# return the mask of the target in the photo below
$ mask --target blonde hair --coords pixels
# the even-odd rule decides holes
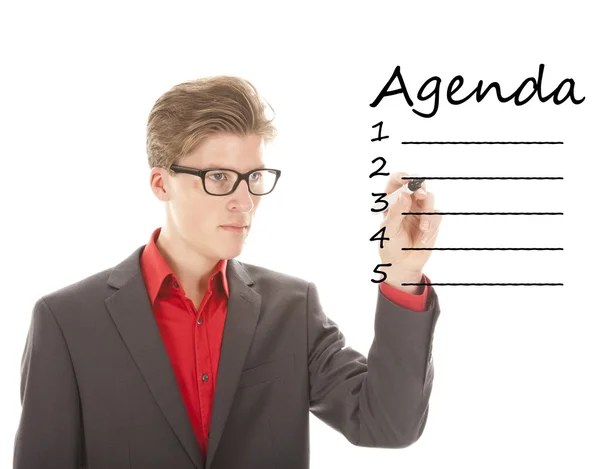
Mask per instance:
[[[278,134],[273,124],[274,112],[269,103],[265,102],[273,112],[273,117],[269,120],[265,115],[265,107],[255,87],[247,80],[232,76],[212,76],[185,82],[174,86],[157,99],[148,117],[146,148],[150,168],[157,167],[167,168],[188,154],[202,142],[215,134],[228,133],[240,136],[261,135],[266,143],[272,142]]]

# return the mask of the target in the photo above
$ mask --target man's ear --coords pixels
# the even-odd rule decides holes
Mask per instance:
[[[167,193],[168,191],[169,179],[171,170],[169,169],[155,167],[157,168],[152,168],[150,178],[151,186],[153,191],[156,195],[161,201],[167,201],[169,198]]]

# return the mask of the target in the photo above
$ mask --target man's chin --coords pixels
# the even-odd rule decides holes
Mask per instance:
[[[228,244],[230,245],[225,245],[221,244],[219,248],[216,251],[220,254],[220,258],[224,259],[225,258],[234,258],[239,256],[242,252],[245,241],[244,242],[234,243]]]

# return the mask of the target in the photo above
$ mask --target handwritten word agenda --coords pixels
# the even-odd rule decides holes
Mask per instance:
[[[579,100],[574,96],[575,81],[570,78],[565,79],[549,94],[543,97],[542,90],[542,80],[544,68],[544,64],[540,64],[537,80],[532,77],[526,78],[518,88],[509,97],[503,97],[499,82],[492,82],[482,92],[483,80],[479,81],[477,87],[470,93],[462,99],[456,99],[452,96],[459,90],[464,83],[464,78],[460,74],[453,78],[448,85],[446,96],[449,103],[453,105],[458,105],[464,103],[474,95],[477,102],[481,102],[489,91],[494,88],[498,99],[502,104],[514,100],[515,105],[522,106],[532,99],[536,93],[540,102],[545,102],[552,98],[553,102],[558,105],[570,98],[575,105],[584,102],[585,96]],[[370,106],[375,107],[386,97],[403,93],[407,103],[410,107],[414,105],[400,71],[400,66],[396,66],[392,75],[375,100]],[[439,105],[441,78],[434,76],[425,81],[418,91],[417,96],[420,101],[426,101],[433,97],[434,103],[432,112],[428,114],[412,109],[414,113],[425,118],[431,118],[437,113]],[[529,95],[524,98],[523,94],[526,87],[530,82],[534,87]],[[389,90],[395,79],[399,81],[400,89]],[[559,99],[560,92],[564,85],[568,86],[566,94],[563,98]],[[424,96],[425,89],[434,82],[434,89]]]

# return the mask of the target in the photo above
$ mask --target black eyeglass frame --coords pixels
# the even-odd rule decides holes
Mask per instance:
[[[274,190],[281,175],[281,170],[270,168],[257,168],[245,173],[242,173],[232,169],[224,168],[213,168],[199,169],[172,164],[169,169],[175,173],[183,173],[195,175],[201,178],[205,192],[210,195],[215,196],[225,196],[229,195],[235,191],[242,180],[245,180],[248,186],[249,190],[253,195],[262,196],[269,194]],[[212,171],[228,171],[236,173],[238,176],[237,180],[234,184],[230,192],[223,194],[213,194],[206,189],[205,178],[205,174]],[[249,176],[253,173],[258,171],[270,171],[275,173],[276,178],[270,191],[262,194],[255,194],[250,187]]]

